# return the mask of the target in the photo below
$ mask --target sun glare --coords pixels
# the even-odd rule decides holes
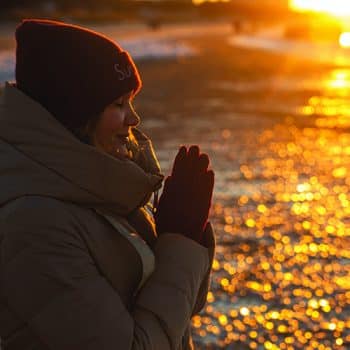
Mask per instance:
[[[348,48],[350,47],[350,32],[345,32],[341,34],[339,39],[339,43],[341,47]]]
[[[290,0],[289,4],[292,9],[296,11],[308,11],[326,13],[334,16],[341,17],[345,17],[350,16],[350,0]]]

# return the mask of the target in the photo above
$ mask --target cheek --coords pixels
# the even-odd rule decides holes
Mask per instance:
[[[117,111],[111,111],[109,112],[104,114],[97,125],[96,130],[96,135],[100,141],[105,141],[109,140],[111,136],[117,133],[123,129],[124,121],[124,119],[121,113]]]

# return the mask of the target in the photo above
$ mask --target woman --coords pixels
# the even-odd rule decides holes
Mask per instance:
[[[215,243],[213,232],[207,220],[213,188],[214,174],[208,169],[209,159],[195,146],[181,148],[175,160],[172,173],[166,180],[160,201],[150,210],[149,198],[161,187],[163,178],[150,141],[137,127],[140,119],[132,107],[132,100],[142,85],[136,66],[130,56],[114,42],[102,35],[81,27],[47,20],[24,20],[16,29],[16,84],[6,83],[0,107],[0,332],[3,350],[48,349],[66,350],[129,349],[189,349],[193,347],[190,334],[191,317],[204,307],[209,284],[209,278]]]

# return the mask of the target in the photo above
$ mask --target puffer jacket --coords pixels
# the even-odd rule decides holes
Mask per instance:
[[[214,234],[210,226],[206,235],[209,239],[207,248],[177,233],[166,233],[157,238],[151,217],[144,208],[153,192],[160,188],[162,180],[150,141],[135,128],[134,134],[140,145],[140,154],[136,161],[118,160],[78,140],[39,104],[24,94],[10,83],[6,83],[0,104],[0,332],[2,350],[66,350],[191,349],[193,345],[190,334],[190,318],[204,306],[209,284],[210,271],[215,245]]]

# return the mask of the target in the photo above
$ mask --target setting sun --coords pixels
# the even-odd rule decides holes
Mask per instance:
[[[343,17],[350,16],[350,4],[349,0],[290,0],[290,8],[296,11],[309,11],[325,13],[339,17]]]
[[[346,32],[342,33],[339,39],[339,43],[342,47],[347,48],[349,48],[350,46],[350,34],[349,32]]]

